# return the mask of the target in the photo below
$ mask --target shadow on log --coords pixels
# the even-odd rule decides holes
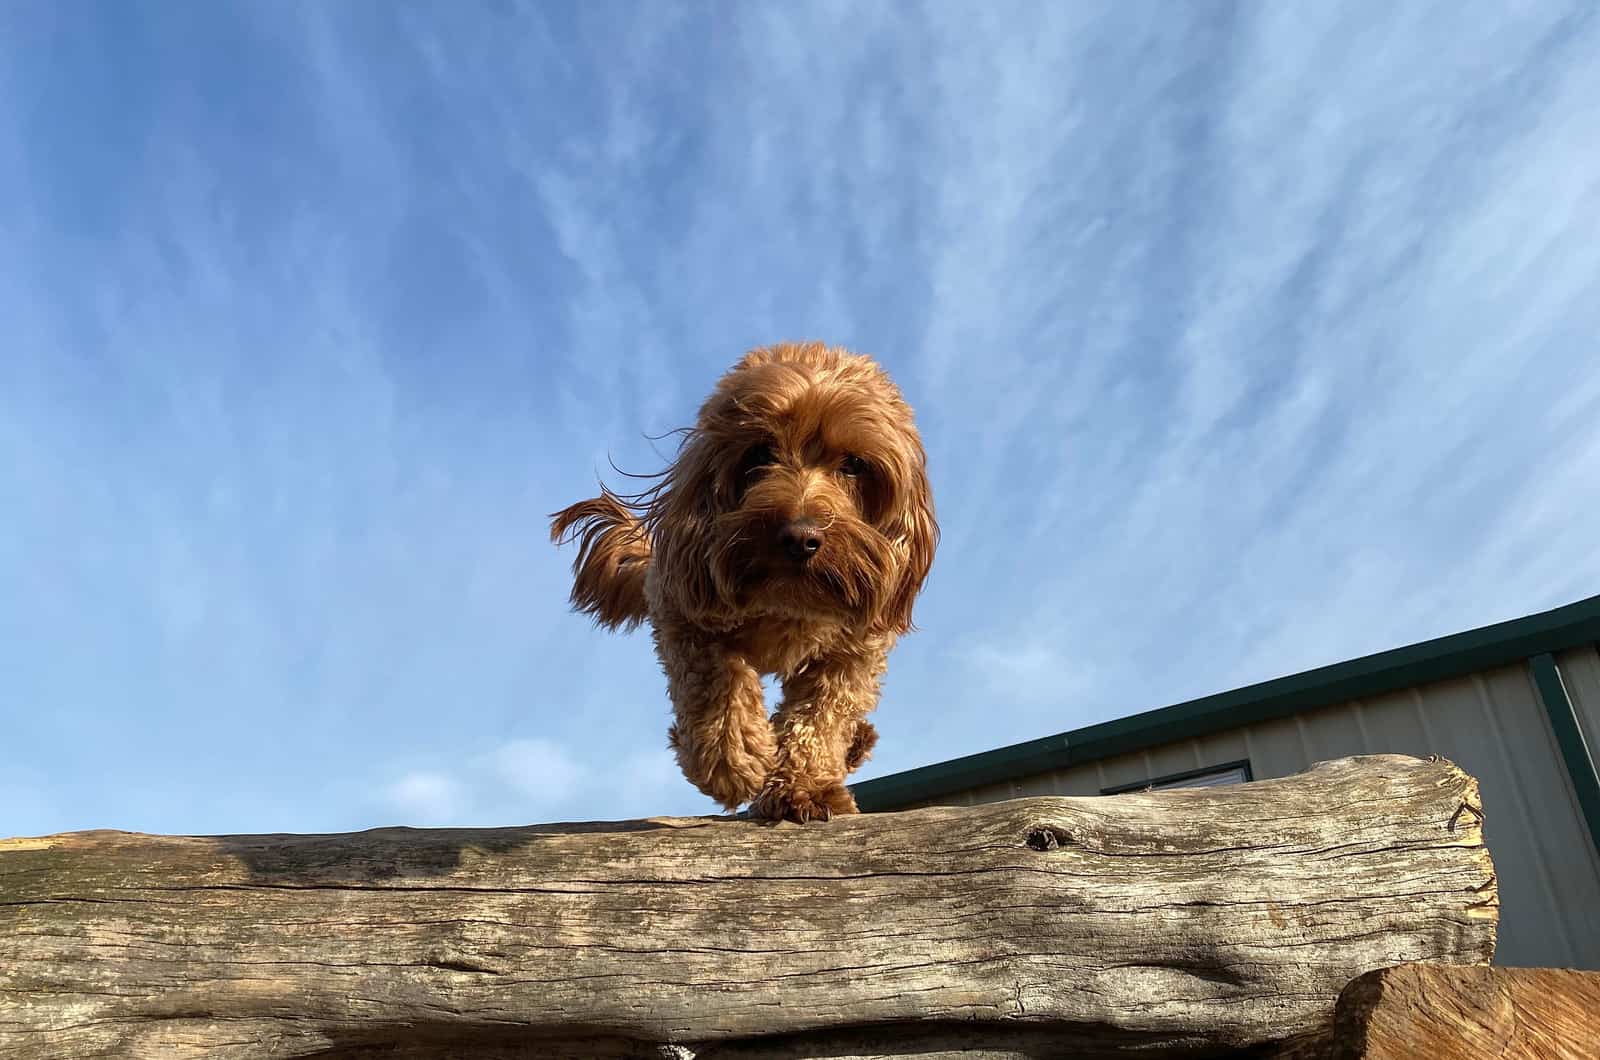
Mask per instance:
[[[0,841],[0,1056],[29,1057],[610,1057],[713,1058],[978,1057],[1267,1055],[1282,1044],[1327,1037],[1339,992],[1361,973],[1409,961],[1479,964],[1493,955],[1498,903],[1475,781],[1448,762],[1372,755],[1326,763],[1295,777],[1231,787],[1087,798],[1032,798],[975,807],[868,815],[797,827],[708,818],[475,830],[384,829],[346,835],[171,837],[99,831]]]

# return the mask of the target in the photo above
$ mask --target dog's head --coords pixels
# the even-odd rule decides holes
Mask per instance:
[[[684,439],[677,459],[651,494],[645,514],[654,545],[653,562],[663,590],[688,613],[732,619],[756,612],[837,620],[881,631],[904,632],[911,628],[912,605],[928,574],[938,537],[923,447],[910,409],[887,374],[870,359],[816,343],[772,346],[750,352],[721,379]]]

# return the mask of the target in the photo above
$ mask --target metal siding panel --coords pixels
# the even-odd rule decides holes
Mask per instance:
[[[1197,765],[1191,740],[1184,740],[1151,749],[1148,753],[1148,771],[1143,779],[1152,779],[1193,770]]]
[[[1600,852],[1596,851],[1580,811],[1533,678],[1526,666],[1485,674],[1485,682],[1496,704],[1500,736],[1532,818],[1532,824],[1555,894],[1555,906],[1575,953],[1574,967],[1600,970]],[[1515,713],[1505,708],[1515,696]],[[1497,850],[1491,835],[1491,854]]]
[[[972,789],[968,794],[969,798],[967,805],[975,805],[1003,801],[1009,798],[1010,781],[997,784],[992,784]]]
[[[907,808],[942,807],[962,807],[975,805],[984,800],[978,799],[973,791],[958,791],[946,793],[931,799],[921,801]]]
[[[1019,779],[1018,784],[1024,795],[1097,796],[1100,792],[1096,771],[1092,765],[1087,764],[1079,767],[1050,771]]]
[[[1400,753],[1423,758],[1435,752],[1422,711],[1413,694],[1413,690],[1407,690],[1367,699],[1361,702],[1361,725],[1365,733],[1364,753]]]
[[[1555,746],[1564,765],[1569,792],[1583,819],[1593,847],[1600,853],[1600,775],[1589,749],[1582,725],[1556,658],[1545,652],[1529,660],[1528,671],[1548,721]]]
[[[1592,644],[1557,655],[1557,661],[1569,698],[1576,713],[1591,755],[1600,758],[1600,651]]]
[[[1051,771],[1026,777],[1019,778],[1011,785],[1008,793],[1003,796],[1005,799],[1057,794],[1055,779]]]
[[[1410,693],[1414,711],[1420,716],[1427,743],[1427,753],[1441,755],[1473,772],[1467,762],[1483,757],[1481,751],[1485,735],[1478,688],[1471,679],[1454,679],[1423,687],[1412,689]]]
[[[1366,722],[1366,709],[1361,701],[1353,700],[1349,705],[1352,721],[1359,745],[1364,752],[1373,746],[1373,740]]]
[[[1041,795],[1098,796],[1103,789],[1094,763],[1071,769],[1050,771],[1018,778],[1011,781],[953,793],[935,802],[921,803],[916,805],[973,805]]]
[[[1250,759],[1254,776],[1258,779],[1286,776],[1301,772],[1310,765],[1295,720],[1291,718],[1271,721],[1249,727]]]
[[[1154,775],[1149,770],[1149,764],[1143,751],[1129,754],[1115,756],[1101,761],[1099,775],[1101,782],[1098,790],[1148,779]]]
[[[1537,799],[1530,799],[1521,774],[1511,763],[1526,751],[1501,742],[1507,732],[1543,731],[1542,711],[1522,668],[1511,668],[1509,686],[1502,671],[1494,676],[1488,714],[1485,708],[1483,687],[1473,678],[1455,679],[1409,690],[1389,711],[1366,710],[1365,717],[1379,750],[1419,755],[1439,754],[1478,778],[1486,810],[1485,837],[1496,863],[1501,895],[1501,933],[1495,962],[1508,965],[1571,965],[1576,956],[1567,935],[1548,856],[1552,847],[1543,838]],[[1528,768],[1547,777],[1560,765],[1548,752],[1537,753]],[[1398,732],[1392,741],[1382,735],[1391,723]]]
[[[1097,796],[1103,788],[1099,779],[1098,770],[1089,765],[1074,768],[1056,771],[1058,790],[1062,795],[1075,796]]]
[[[1226,732],[1207,735],[1193,740],[1196,750],[1196,767],[1205,767],[1249,759],[1249,748],[1244,729],[1235,729]]]
[[[1485,811],[1484,837],[1496,865],[1501,897],[1501,927],[1495,963],[1516,966],[1581,966],[1585,956],[1575,934],[1581,918],[1569,903],[1572,889],[1583,890],[1583,881],[1562,864],[1562,835],[1573,823],[1552,812],[1551,798],[1562,799],[1561,769],[1536,691],[1525,668],[1514,668],[1481,675],[1472,683],[1477,702],[1476,716],[1464,713],[1457,721],[1464,727],[1475,721],[1482,736],[1452,759],[1479,779]],[[1594,889],[1594,871],[1586,867],[1583,874]]]
[[[1345,705],[1315,711],[1299,717],[1302,741],[1309,759],[1314,762],[1368,753],[1370,749],[1362,740],[1363,727],[1351,705]]]

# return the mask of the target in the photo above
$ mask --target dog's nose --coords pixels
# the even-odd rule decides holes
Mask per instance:
[[[797,561],[805,562],[817,553],[823,542],[823,531],[813,519],[803,518],[786,524],[779,532],[779,543],[788,555]]]

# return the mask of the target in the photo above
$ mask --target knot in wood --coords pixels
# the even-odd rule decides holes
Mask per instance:
[[[1066,829],[1051,825],[1036,825],[1026,834],[1025,843],[1031,849],[1042,852],[1050,851],[1075,842],[1074,836]]]

